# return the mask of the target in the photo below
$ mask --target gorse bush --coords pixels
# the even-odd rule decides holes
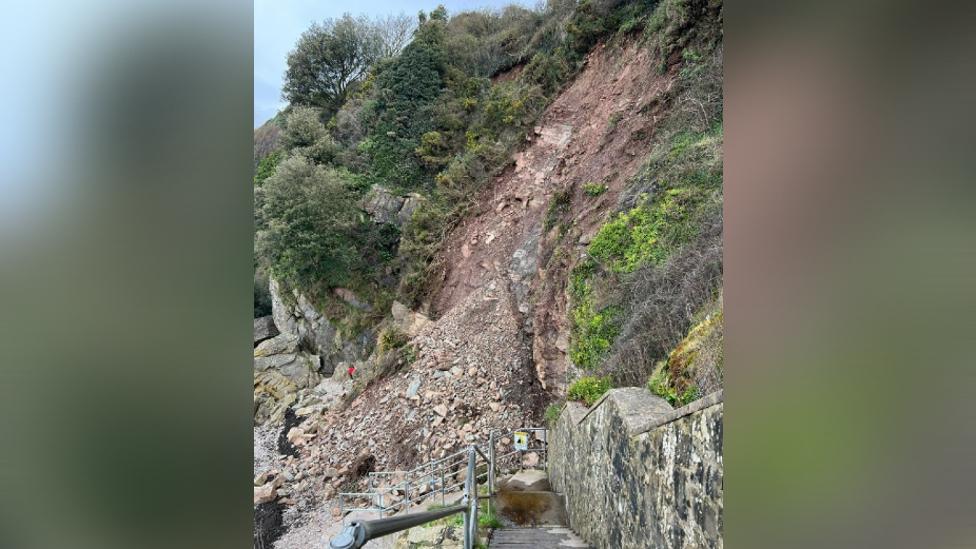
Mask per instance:
[[[586,376],[578,379],[571,384],[566,392],[569,399],[582,402],[588,406],[593,404],[608,391],[613,387],[609,377],[600,377]]]

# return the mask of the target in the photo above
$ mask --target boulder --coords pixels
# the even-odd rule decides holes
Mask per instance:
[[[277,497],[277,490],[273,483],[269,482],[260,486],[254,487],[253,501],[255,506],[272,501]]]
[[[420,194],[412,193],[403,199],[402,205],[397,215],[398,226],[402,226],[410,221],[415,210],[424,202],[424,198]]]
[[[274,323],[274,320],[272,315],[262,317],[253,319],[253,326],[254,344],[256,345],[265,340],[274,337],[280,333]]]
[[[275,370],[279,370],[297,359],[298,355],[293,353],[287,353],[283,354],[276,354],[268,356],[255,356],[254,361],[254,368],[256,371]]]
[[[530,468],[537,467],[540,462],[540,458],[537,452],[530,452],[525,454],[522,458],[522,466]]]
[[[299,343],[299,339],[296,335],[288,333],[282,333],[258,344],[253,353],[255,357],[267,357],[273,355],[292,353],[297,351]]]
[[[395,300],[391,308],[391,312],[395,326],[402,332],[411,338],[416,336],[426,327],[431,323],[430,319],[422,314],[411,310],[404,305]]]
[[[416,378],[411,381],[408,387],[406,393],[406,398],[412,398],[418,395],[418,392],[420,388],[422,381],[420,378]]]
[[[370,216],[375,223],[386,223],[395,225],[399,225],[398,215],[404,203],[404,199],[395,195],[387,189],[378,185],[374,185],[368,193],[363,204],[363,208]]]

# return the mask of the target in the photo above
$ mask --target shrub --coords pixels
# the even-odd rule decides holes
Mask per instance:
[[[544,220],[544,229],[547,231],[551,229],[561,217],[568,212],[571,204],[572,194],[569,189],[564,189],[555,192],[549,202]]]
[[[608,186],[604,184],[592,182],[588,182],[583,185],[583,190],[586,195],[593,197],[600,196],[608,190]]]
[[[590,245],[589,252],[592,256],[608,263],[612,270],[619,272],[631,272],[645,262],[660,263],[672,252],[696,236],[701,215],[699,210],[710,194],[696,188],[668,189],[661,198],[649,206],[642,204],[613,218],[599,230]]]
[[[379,352],[382,354],[392,350],[399,349],[409,342],[409,337],[394,326],[388,326],[381,334],[379,340]]]
[[[352,272],[360,267],[360,255],[353,237],[358,220],[354,203],[341,175],[336,171],[312,164],[303,157],[292,157],[281,162],[273,176],[269,177],[257,191],[258,217],[257,245],[259,252],[270,264],[272,274],[300,287],[313,288],[322,285],[333,287],[345,284]]]
[[[275,170],[283,155],[282,151],[277,150],[272,152],[265,157],[258,163],[253,180],[255,186],[260,186],[268,178],[273,175]]]
[[[611,381],[609,377],[600,377],[586,376],[578,379],[571,384],[568,390],[567,395],[570,400],[580,401],[589,406],[596,402],[601,396],[611,389]]]
[[[660,362],[650,377],[647,384],[649,390],[656,395],[668,401],[672,406],[677,407],[685,406],[699,397],[698,390],[694,384],[687,384],[683,390],[679,391],[676,385],[668,371],[664,362]]]
[[[683,338],[693,320],[693,313],[715,298],[722,280],[722,212],[716,211],[702,224],[700,237],[659,265],[649,263],[640,267],[627,277],[615,300],[622,305],[623,311],[620,316],[621,329],[604,364],[604,371],[612,374],[616,382],[630,385],[643,383],[655,363],[667,357],[668,352]]]
[[[574,364],[583,369],[594,369],[599,365],[603,357],[607,354],[619,332],[618,319],[620,311],[618,307],[611,306],[598,310],[593,304],[591,298],[587,297],[572,310],[572,332],[570,350],[570,357]]]

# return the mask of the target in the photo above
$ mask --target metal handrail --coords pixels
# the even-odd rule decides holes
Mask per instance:
[[[347,510],[377,511],[381,518],[371,521],[353,522],[331,541],[332,549],[357,549],[371,539],[397,532],[460,512],[464,512],[464,549],[472,549],[477,535],[478,513],[478,481],[485,477],[489,488],[489,497],[494,494],[495,474],[499,461],[522,452],[517,450],[496,455],[495,448],[497,441],[518,431],[543,432],[542,444],[547,446],[525,450],[548,456],[546,428],[524,428],[506,432],[497,436],[502,431],[489,430],[488,455],[475,444],[462,450],[426,463],[407,471],[378,471],[369,473],[369,492],[339,493],[340,514],[344,523]],[[464,495],[461,504],[434,511],[411,513],[403,516],[383,518],[383,513],[404,509],[430,495],[439,487],[442,504],[448,490],[464,486]],[[370,508],[346,508],[344,503],[346,498],[369,498]],[[384,505],[384,496],[403,490],[403,499],[388,506]],[[376,488],[374,480],[382,478],[403,477],[400,481]],[[461,472],[466,461],[467,473],[464,481],[448,484],[448,478],[452,479]],[[487,467],[484,472],[477,473],[479,457]]]

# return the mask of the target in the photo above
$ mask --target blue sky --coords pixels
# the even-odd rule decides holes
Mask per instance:
[[[254,94],[253,125],[257,128],[284,106],[280,96],[282,77],[286,68],[286,57],[300,35],[305,30],[314,22],[330,17],[337,17],[346,12],[356,15],[365,14],[369,16],[404,13],[414,15],[420,10],[430,11],[443,4],[450,14],[462,11],[485,8],[497,8],[514,3],[532,7],[537,3],[533,0],[410,0],[406,1],[378,0],[337,1],[333,0],[254,0]]]

